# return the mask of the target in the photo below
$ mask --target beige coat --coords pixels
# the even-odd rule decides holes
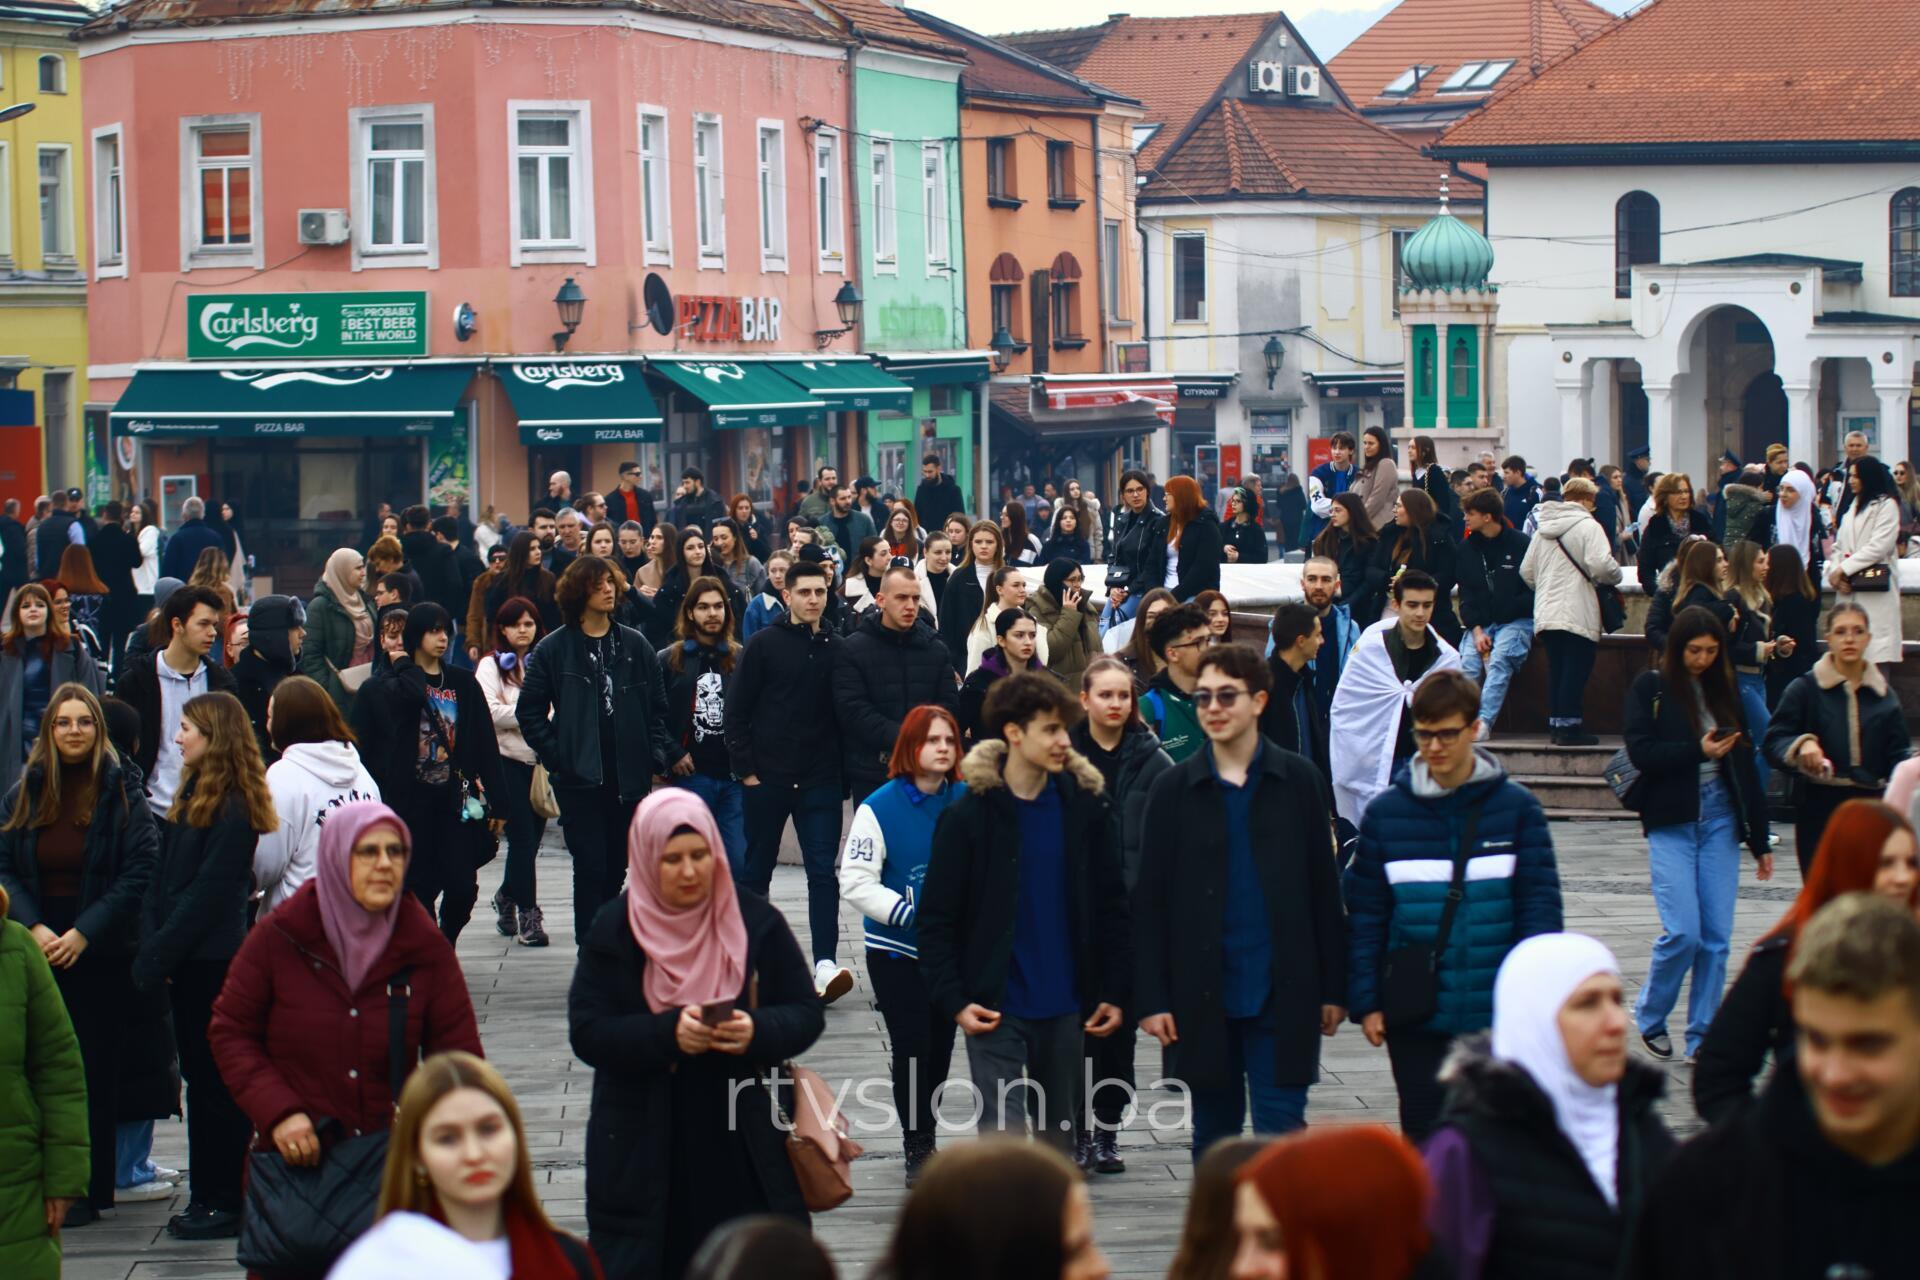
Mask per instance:
[[[1370,469],[1363,464],[1358,467],[1349,490],[1360,497],[1376,530],[1384,530],[1392,521],[1393,508],[1398,497],[1400,489],[1396,464],[1390,456],[1382,456],[1376,466]]]
[[[1870,663],[1899,663],[1902,655],[1901,601],[1898,576],[1898,556],[1899,506],[1893,499],[1882,497],[1863,507],[1851,506],[1842,521],[1835,542],[1829,570],[1851,575],[1876,564],[1892,564],[1895,577],[1890,591],[1858,593],[1838,590],[1836,603],[1853,603],[1867,613],[1871,638],[1865,657]]]
[[[1535,507],[1536,530],[1520,569],[1522,579],[1535,591],[1535,632],[1565,631],[1596,642],[1602,633],[1596,585],[1618,585],[1623,574],[1610,552],[1604,530],[1593,514],[1580,504],[1553,500]]]

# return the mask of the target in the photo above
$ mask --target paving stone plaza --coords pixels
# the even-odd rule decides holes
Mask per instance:
[[[512,1083],[525,1114],[536,1172],[549,1211],[560,1225],[584,1233],[584,1128],[592,1075],[568,1051],[565,1003],[575,957],[570,922],[570,865],[555,829],[550,831],[537,868],[553,946],[543,950],[522,949],[497,935],[484,905],[458,944],[488,1056]],[[1631,1000],[1660,929],[1650,893],[1645,843],[1634,822],[1554,823],[1568,929],[1591,933],[1611,946],[1622,964]],[[1162,1276],[1175,1249],[1191,1176],[1188,1133],[1154,1130],[1138,1115],[1121,1140],[1128,1171],[1092,1181],[1098,1237],[1118,1276]],[[243,1274],[233,1263],[233,1241],[181,1244],[164,1234],[165,1218],[185,1207],[184,1194],[172,1201],[124,1205],[98,1223],[69,1234],[65,1275],[72,1280],[223,1280]],[[870,1154],[855,1165],[857,1194],[846,1206],[815,1218],[815,1230],[835,1255],[842,1277],[871,1275],[904,1197],[898,1131],[861,1136]],[[888,1052],[881,1020],[868,992],[858,918],[843,906],[841,957],[860,977],[855,990],[828,1011],[826,1033],[804,1060],[834,1084],[875,1080],[869,1096],[886,1096]],[[1356,1026],[1347,1025],[1324,1051],[1322,1082],[1311,1091],[1310,1124],[1395,1124],[1396,1099],[1385,1051],[1369,1047]],[[1800,885],[1789,830],[1783,831],[1772,882],[1757,885],[1747,858],[1736,912],[1732,972],[1736,972],[1748,945],[1777,919]],[[804,930],[804,880],[798,865],[781,865],[772,884],[775,903]],[[1688,1097],[1688,1069],[1676,1062],[1664,1110],[1672,1127],[1685,1134],[1699,1125]],[[178,1168],[185,1161],[185,1127],[178,1119],[159,1125],[154,1158]],[[1136,1045],[1142,1085],[1159,1077],[1159,1055],[1148,1037]],[[1173,1100],[1165,1090],[1142,1092],[1142,1109]],[[498,863],[482,871],[483,898],[498,884]],[[849,1089],[847,1110],[856,1123],[870,1115]],[[942,1134],[942,1143],[970,1140],[971,1133]],[[965,1074],[964,1050],[956,1045],[956,1073]],[[1677,1040],[1685,1009],[1684,996],[1673,1027]]]

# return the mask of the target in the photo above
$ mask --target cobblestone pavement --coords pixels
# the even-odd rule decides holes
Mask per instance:
[[[459,944],[488,1056],[504,1072],[523,1106],[543,1198],[559,1224],[584,1233],[583,1137],[592,1073],[572,1058],[567,1046],[565,999],[574,953],[570,909],[570,863],[552,830],[537,867],[553,946],[543,950],[521,949],[498,936],[484,902],[498,882],[499,863],[482,871],[482,910]],[[1649,891],[1644,839],[1630,822],[1554,823],[1569,929],[1590,932],[1614,948],[1626,974],[1631,1000],[1660,928]],[[1179,1234],[1190,1170],[1189,1135],[1184,1130],[1155,1132],[1139,1115],[1121,1138],[1127,1173],[1093,1179],[1098,1236],[1118,1275],[1163,1276]],[[81,1280],[238,1277],[231,1241],[184,1245],[164,1234],[165,1218],[184,1207],[184,1195],[173,1201],[123,1205],[100,1222],[69,1235],[66,1276]],[[869,1156],[855,1164],[857,1195],[846,1207],[818,1217],[814,1226],[847,1277],[870,1274],[903,1199],[898,1132],[866,1136]],[[873,1079],[872,1097],[886,1097],[887,1055],[882,1022],[869,996],[857,916],[843,907],[841,956],[860,977],[855,990],[828,1011],[826,1033],[804,1060],[834,1083]],[[1396,1098],[1385,1052],[1371,1048],[1351,1024],[1325,1047],[1322,1082],[1311,1093],[1310,1124],[1395,1123]],[[1736,911],[1733,971],[1749,943],[1776,920],[1799,885],[1789,826],[1782,834],[1773,882],[1757,885],[1748,859]],[[798,866],[782,865],[774,877],[774,901],[805,931],[804,880]],[[1687,1096],[1687,1068],[1674,1064],[1665,1112],[1677,1131],[1699,1126]],[[176,1120],[159,1124],[154,1155],[164,1166],[185,1167],[185,1126]],[[1136,1049],[1142,1085],[1159,1077],[1159,1056],[1144,1036]],[[1143,1109],[1173,1096],[1164,1091],[1143,1091]],[[852,1100],[847,1109],[856,1120],[872,1112]],[[1684,999],[1672,1024],[1677,1038],[1684,1021]],[[965,1073],[964,1050],[956,1045],[956,1073]]]

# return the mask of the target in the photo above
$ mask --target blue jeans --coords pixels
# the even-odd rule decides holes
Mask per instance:
[[[1234,1084],[1224,1089],[1193,1089],[1193,1158],[1196,1164],[1213,1141],[1242,1134],[1250,1094],[1254,1132],[1260,1136],[1278,1136],[1304,1128],[1308,1086],[1279,1085],[1275,1080],[1277,1046],[1274,1029],[1257,1019],[1228,1019],[1229,1073]]]
[[[1664,931],[1653,947],[1649,971],[1636,1010],[1636,1022],[1643,1035],[1661,1032],[1678,999],[1681,982],[1692,972],[1685,1046],[1689,1054],[1696,1052],[1720,1003],[1725,980],[1741,858],[1731,796],[1723,781],[1715,780],[1702,786],[1699,820],[1657,828],[1648,834],[1652,889]]]
[[[718,826],[730,868],[742,865],[746,857],[747,845],[744,800],[745,786],[737,780],[716,778],[696,773],[675,779],[675,784],[695,793],[707,804]]]
[[[154,1131],[154,1121],[119,1122],[115,1127],[116,1168],[115,1183],[117,1188],[128,1189],[153,1181],[157,1176],[154,1164],[150,1158]]]
[[[1109,602],[1102,607],[1098,621],[1099,632],[1103,638],[1112,628],[1133,617],[1139,608],[1140,592],[1130,592],[1128,598],[1116,607]]]
[[[1469,631],[1463,638],[1461,647],[1462,669],[1469,678],[1483,685],[1480,718],[1490,729],[1500,712],[1514,676],[1527,660],[1533,644],[1534,624],[1532,618],[1494,624],[1483,629],[1493,642],[1491,654],[1483,661]]]
[[[1765,794],[1770,772],[1763,753],[1757,749],[1766,732],[1770,722],[1764,675],[1740,672],[1735,675],[1750,742],[1757,748],[1754,753],[1760,793]]]
[[[814,962],[835,960],[839,918],[839,896],[837,878],[841,809],[840,788],[834,784],[804,787],[766,782],[750,787],[743,786],[747,854],[735,871],[735,883],[767,896],[787,820],[792,819],[803,860],[808,888],[808,914]]]

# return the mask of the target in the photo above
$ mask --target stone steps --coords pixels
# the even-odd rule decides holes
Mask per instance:
[[[1637,817],[1618,803],[1604,777],[1605,764],[1621,746],[1620,739],[1603,737],[1598,745],[1587,747],[1557,747],[1544,735],[1499,734],[1484,744],[1505,767],[1511,779],[1527,787],[1537,797],[1551,820],[1630,821]]]

